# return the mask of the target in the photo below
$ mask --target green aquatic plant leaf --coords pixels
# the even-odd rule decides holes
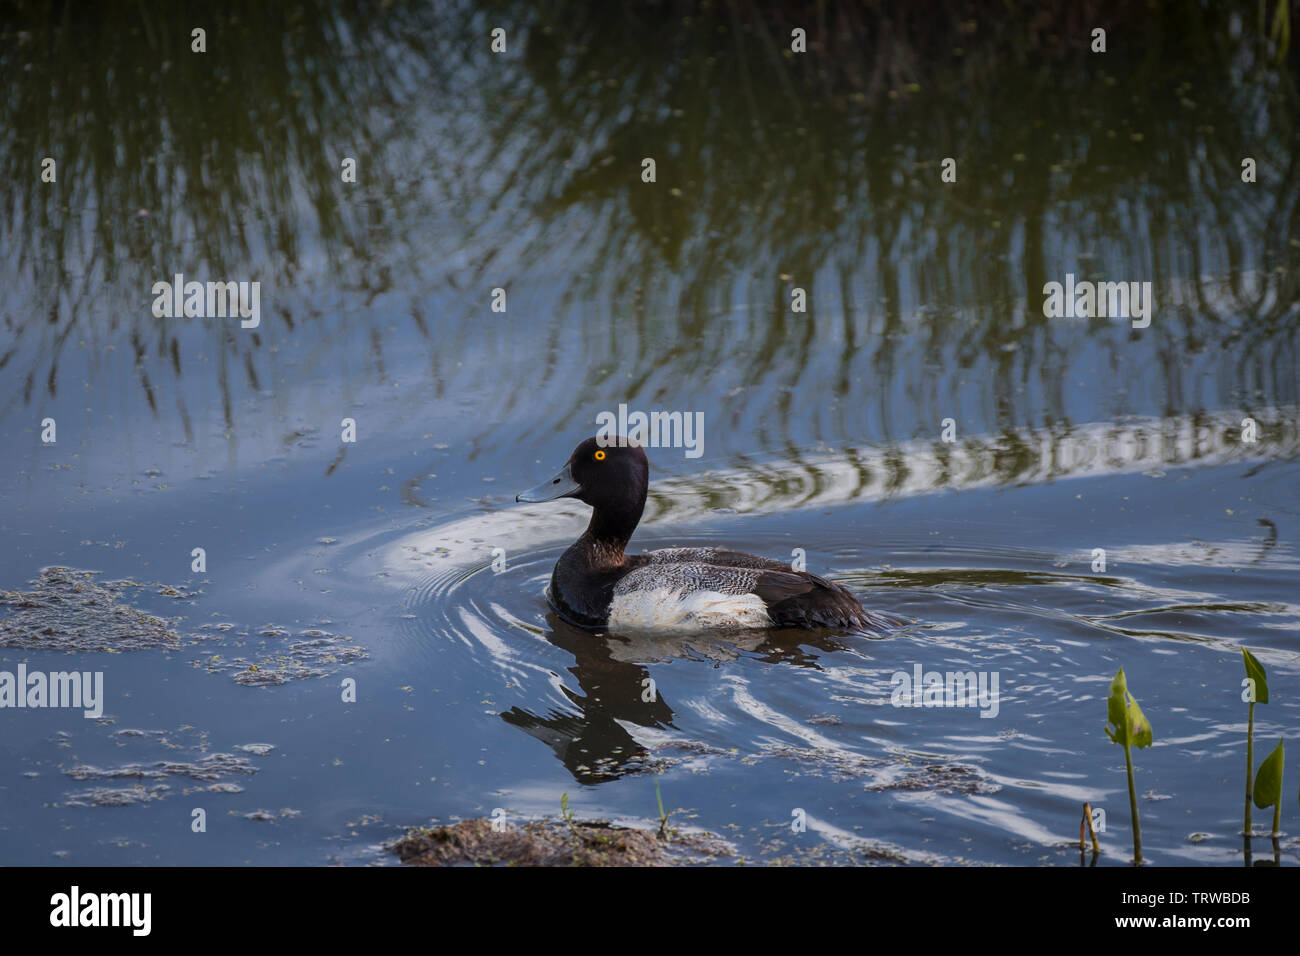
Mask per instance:
[[[1139,748],[1145,748],[1151,746],[1153,739],[1153,729],[1135,699],[1129,693],[1128,703],[1130,726],[1130,738],[1133,745]]]
[[[1280,739],[1277,746],[1261,764],[1255,779],[1253,791],[1253,800],[1256,808],[1263,809],[1280,802],[1284,762],[1284,743]]]
[[[1120,668],[1111,685],[1111,693],[1107,703],[1108,723],[1105,729],[1107,734],[1112,741],[1126,747],[1133,746],[1140,748],[1150,747],[1153,740],[1153,731],[1151,726],[1134,697],[1128,692],[1124,670]]]
[[[1107,702],[1107,725],[1105,730],[1111,741],[1127,747],[1128,741],[1125,699],[1127,692],[1125,675],[1121,667],[1111,685],[1111,692]]]
[[[1131,752],[1133,746],[1143,748],[1151,745],[1153,738],[1152,728],[1142,712],[1136,700],[1128,690],[1125,674],[1121,666],[1112,682],[1110,695],[1107,702],[1108,724],[1105,729],[1111,740],[1122,745],[1124,749],[1131,818],[1133,829],[1134,863],[1140,865],[1142,861],[1140,823]]]
[[[1264,667],[1253,654],[1243,647],[1242,653],[1247,675],[1254,683],[1255,697],[1255,703],[1268,703],[1268,688],[1266,674]]]

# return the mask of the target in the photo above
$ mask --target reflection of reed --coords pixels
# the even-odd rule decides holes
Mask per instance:
[[[711,4],[500,3],[429,5],[243,3],[204,15],[211,53],[187,54],[193,13],[175,5],[65,7],[23,2],[3,30],[3,169],[36,170],[44,154],[60,159],[57,190],[24,173],[0,182],[3,407],[56,395],[61,353],[89,326],[130,359],[150,410],[170,391],[189,430],[181,378],[214,368],[225,428],[235,429],[231,394],[278,384],[264,341],[311,337],[318,367],[363,340],[365,378],[382,379],[386,354],[423,340],[438,394],[491,387],[499,396],[482,417],[549,433],[590,408],[633,397],[670,402],[683,391],[765,449],[866,435],[903,440],[958,408],[975,406],[982,426],[1005,429],[1074,416],[1069,372],[1080,351],[1095,349],[1123,389],[1159,388],[1165,415],[1201,405],[1206,396],[1184,388],[1184,366],[1204,353],[1221,390],[1209,402],[1295,403],[1299,194],[1293,76],[1269,67],[1270,47],[1220,5],[1180,11],[1177,29],[1121,3],[1027,5],[1015,16],[1001,3],[883,7],[730,0]],[[212,326],[198,342],[149,315],[141,290],[172,269],[269,281],[339,308],[279,309],[257,336]],[[1052,324],[1041,315],[1041,284],[1069,272],[1154,281],[1163,309],[1143,343],[1106,323]],[[514,333],[495,339],[491,361],[464,361],[484,339],[485,288],[511,285]],[[700,395],[697,382],[724,365],[744,367],[746,393]],[[474,42],[499,22],[510,26],[512,56],[494,57]],[[1091,57],[1082,38],[1100,23],[1127,54]],[[369,305],[397,296],[408,326],[370,319]],[[339,184],[339,156],[358,155],[365,171],[360,189]],[[792,22],[809,28],[810,54],[785,55]],[[937,160],[959,156],[959,185],[939,186]],[[642,156],[659,158],[659,183],[649,188],[637,176]],[[1240,184],[1241,156],[1260,160],[1260,183]],[[792,286],[809,289],[810,314],[789,313]],[[1083,418],[1141,406],[1122,397]]]
[[[724,506],[745,514],[772,513],[931,493],[935,491],[1046,482],[1058,479],[1140,473],[1157,468],[1287,458],[1300,454],[1300,433],[1296,427],[1296,409],[1256,411],[1260,439],[1252,445],[1240,442],[1242,414],[1229,413],[1079,426],[1058,431],[1044,430],[1008,432],[986,439],[971,439],[951,445],[912,443],[880,449],[845,448],[834,453],[810,454],[735,470],[669,481],[651,490],[645,521],[677,522]]]

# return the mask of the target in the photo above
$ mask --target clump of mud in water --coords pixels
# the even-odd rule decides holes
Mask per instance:
[[[670,841],[662,839],[653,831],[612,826],[607,822],[571,823],[537,821],[497,831],[487,819],[471,819],[449,826],[415,829],[387,848],[405,864],[417,866],[478,865],[555,866],[667,866],[706,863],[715,858],[732,855],[731,847],[713,836],[673,833]]]
[[[47,650],[84,651],[117,651],[179,646],[182,640],[163,619],[143,612],[119,601],[128,590],[143,588],[151,585],[130,581],[94,581],[95,573],[63,567],[46,567],[32,583],[31,592],[0,591],[0,608],[10,609],[0,620],[0,646]]]

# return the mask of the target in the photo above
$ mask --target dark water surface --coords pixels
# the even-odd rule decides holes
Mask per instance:
[[[181,643],[158,649],[76,653],[0,644],[0,669],[103,671],[104,716],[54,709],[0,710],[0,858],[9,863],[371,863],[405,826],[504,812],[514,821],[558,812],[642,822],[657,815],[656,783],[674,823],[718,832],[748,861],[1076,864],[1080,803],[1106,811],[1102,866],[1130,859],[1124,753],[1103,734],[1109,682],[1121,665],[1156,735],[1135,757],[1145,857],[1158,864],[1240,865],[1246,710],[1240,649],[1248,645],[1268,669],[1271,701],[1255,708],[1256,758],[1300,734],[1300,438],[1297,348],[1300,229],[1295,50],[1278,66],[1248,3],[1181,11],[1176,25],[1108,3],[966,19],[966,5],[908,14],[808,12],[809,53],[789,55],[790,12],[740,1],[710,5],[452,4],[240,5],[205,15],[208,53],[189,52],[194,17],[168,6],[19,4],[0,19],[0,440],[0,588],[26,592],[48,566],[93,571],[120,603],[169,619]],[[703,455],[652,448],[652,496],[633,549],[713,543],[806,563],[903,623],[882,637],[772,631],[704,639],[593,637],[555,619],[543,596],[553,562],[587,520],[580,504],[515,505],[513,495],[545,478],[617,407],[704,413]],[[154,281],[188,278],[261,282],[261,322],[152,316]],[[1066,277],[1153,283],[1152,320],[1045,318],[1042,287]],[[916,668],[997,675],[997,710],[892,707],[892,676]],[[1283,829],[1297,833],[1297,771],[1283,779]],[[1088,53],[1092,26],[1108,28],[1109,53]],[[942,158],[958,158],[958,182],[940,183]],[[494,26],[507,29],[507,53],[488,51]],[[340,182],[342,158],[357,158],[358,182]],[[1300,863],[1300,840],[1286,836],[1280,858]],[[1258,161],[1258,181],[1241,182],[1242,157]],[[57,159],[57,182],[39,180],[45,156]],[[657,182],[641,182],[642,158],[656,158]],[[340,441],[342,418],[356,420],[357,442]]]

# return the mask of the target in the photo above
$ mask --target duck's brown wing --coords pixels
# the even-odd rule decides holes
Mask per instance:
[[[764,602],[774,623],[781,626],[851,628],[873,627],[875,623],[857,599],[843,586],[806,572],[768,570],[762,572],[752,589]]]
[[[668,565],[675,571],[690,567],[690,585],[731,593],[754,593],[762,599],[774,624],[793,627],[874,628],[880,626],[845,587],[808,572],[793,570],[789,563],[738,551],[714,548],[680,548],[653,551],[642,556],[649,566]],[[664,571],[643,566],[646,581],[663,581]]]

